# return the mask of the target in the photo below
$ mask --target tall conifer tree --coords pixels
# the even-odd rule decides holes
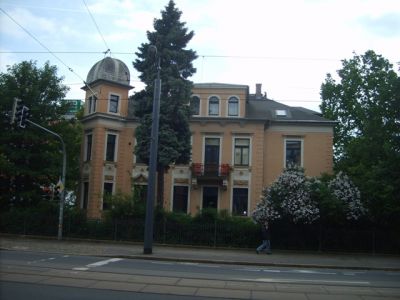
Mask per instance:
[[[161,70],[160,77],[162,82],[161,89],[159,128],[158,155],[157,169],[158,173],[158,205],[162,206],[163,198],[163,184],[164,174],[170,164],[185,164],[189,162],[191,149],[189,121],[190,113],[189,102],[192,86],[192,82],[187,79],[196,72],[192,62],[197,58],[195,51],[185,48],[194,35],[193,31],[188,32],[184,22],[179,21],[182,14],[176,7],[174,1],[170,0],[164,11],[161,11],[161,19],[154,19],[154,31],[147,33],[148,42],[141,45],[136,53],[138,58],[133,62],[134,68],[140,73],[139,78],[147,85],[144,89],[133,96],[134,110],[135,116],[139,118],[140,124],[136,130],[137,145],[134,153],[143,161],[148,162],[149,160],[154,82],[157,72],[156,63],[158,58],[148,49],[153,45],[157,47]]]

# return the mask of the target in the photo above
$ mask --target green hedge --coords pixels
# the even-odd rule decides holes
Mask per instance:
[[[397,232],[383,228],[377,229],[365,224],[348,224],[341,226],[316,224],[308,225],[297,225],[285,220],[279,220],[271,223],[271,244],[273,249],[294,250],[363,252],[376,253],[391,253],[400,254],[400,241]],[[251,218],[233,217],[224,212],[218,214],[214,211],[206,210],[193,217],[183,214],[167,213],[160,211],[156,211],[154,221],[154,241],[158,243],[176,245],[191,245],[211,247],[223,247],[254,248],[261,242],[259,226],[253,223]],[[142,214],[133,215],[123,218],[114,218],[108,217],[102,220],[87,220],[84,211],[71,207],[66,207],[64,216],[63,237],[133,241],[138,242],[143,242],[145,221]],[[57,205],[42,204],[35,208],[25,209],[13,209],[0,214],[0,232],[13,234],[57,236],[58,220],[58,209]]]

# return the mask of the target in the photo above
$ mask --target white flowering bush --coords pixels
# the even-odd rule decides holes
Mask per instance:
[[[271,221],[285,215],[292,219],[296,223],[311,223],[319,218],[319,210],[316,203],[311,197],[310,188],[310,184],[304,174],[304,170],[297,168],[291,168],[285,170],[281,175],[270,187],[263,190],[260,203],[258,203],[256,208],[253,212],[252,216],[255,221],[257,221],[264,219]]]
[[[340,172],[333,178],[328,175],[323,176],[319,179],[315,177],[306,177],[303,169],[296,167],[290,167],[284,171],[276,181],[270,186],[263,189],[260,201],[252,213],[252,217],[255,222],[260,222],[264,220],[272,221],[283,217],[287,217],[295,223],[300,223],[309,224],[320,218],[326,221],[335,222],[341,222],[345,219],[350,220],[357,220],[367,212],[361,201],[360,192],[348,176]]]
[[[362,215],[366,214],[367,210],[363,205],[361,201],[360,192],[358,188],[356,187],[348,176],[342,172],[339,172],[328,184],[329,189],[335,198],[342,203],[345,211],[346,219],[349,220],[358,220]]]
[[[268,187],[263,189],[262,194],[260,198],[260,202],[257,204],[255,209],[252,213],[252,218],[256,223],[260,223],[264,220],[272,221],[280,218],[281,216],[279,213],[277,208],[272,201],[271,196],[271,187]]]

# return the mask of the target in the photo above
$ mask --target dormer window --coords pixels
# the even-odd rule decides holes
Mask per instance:
[[[277,117],[287,117],[287,110],[282,109],[278,109],[274,111],[276,112],[275,113]]]
[[[237,97],[230,97],[228,101],[228,116],[238,116],[239,114],[239,101]]]
[[[192,96],[190,102],[190,108],[192,115],[194,115],[195,116],[200,115],[200,98],[197,96]]]
[[[215,96],[211,96],[209,100],[209,109],[208,114],[211,116],[218,116],[219,114],[219,99]]]

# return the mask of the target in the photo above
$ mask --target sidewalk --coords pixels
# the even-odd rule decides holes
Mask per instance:
[[[153,244],[153,254],[149,255],[143,255],[143,244],[123,242],[79,240],[68,239],[61,241],[49,238],[38,238],[3,235],[0,238],[0,249],[7,250],[14,250],[35,251],[81,255],[86,255],[112,257],[186,262],[201,263],[211,263],[285,267],[308,268],[333,268],[367,270],[377,270],[400,271],[400,257],[391,255],[345,254],[300,252],[274,251],[272,255],[261,254],[257,255],[255,251],[235,249],[229,250],[223,249],[188,247],[177,247]]]

